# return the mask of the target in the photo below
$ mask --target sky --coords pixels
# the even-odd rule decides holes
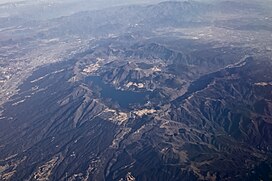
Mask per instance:
[[[22,0],[0,0],[0,4],[2,4],[12,2],[17,2]]]
[[[133,3],[146,2],[157,2],[162,0],[99,0],[102,2],[100,3],[114,3],[114,1],[118,2],[122,2],[123,1],[124,3],[127,2]],[[0,4],[11,3],[24,1],[29,2],[33,1],[44,2],[48,1],[53,2],[57,2],[60,0],[0,0]],[[90,2],[94,1],[98,1],[96,0],[89,0]]]

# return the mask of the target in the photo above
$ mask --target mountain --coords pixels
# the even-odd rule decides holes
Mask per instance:
[[[19,94],[13,97],[11,101],[5,105],[5,110],[2,114],[4,120],[0,124],[2,179],[22,180],[27,178],[31,180],[40,179],[64,180],[67,178],[77,180],[83,179],[98,180],[118,180],[125,177],[130,171],[134,178],[141,180],[194,180],[225,179],[230,178],[234,180],[257,178],[268,179],[271,166],[271,104],[272,78],[270,72],[272,65],[270,60],[265,57],[246,57],[238,63],[219,61],[220,68],[212,59],[207,58],[213,54],[200,55],[206,62],[203,66],[201,61],[197,61],[197,54],[187,59],[181,59],[182,55],[155,43],[141,46],[137,43],[130,48],[120,49],[113,48],[109,51],[104,45],[88,52],[78,55],[73,59],[40,68],[21,85]],[[192,77],[189,68],[183,68],[183,77],[187,74],[185,82],[178,70],[173,71],[169,68],[177,62],[184,67],[194,66],[207,71],[197,71]],[[114,40],[108,40],[111,48],[115,41],[118,47],[120,42]],[[161,67],[153,68],[161,61]],[[202,68],[206,63],[210,69]],[[178,91],[179,87],[188,91]],[[119,57],[112,61],[112,57]],[[101,58],[96,58],[99,53]],[[232,60],[231,55],[227,58]],[[209,59],[212,63],[208,64]],[[149,99],[150,103],[146,104]]]
[[[271,45],[268,14],[261,8],[251,3],[228,2],[208,3],[190,1],[182,2],[168,1],[150,5],[132,5],[78,13],[45,21],[27,21],[24,25],[30,32],[21,34],[23,29],[4,30],[0,36],[5,37],[1,52],[1,80],[4,90],[2,95],[10,95],[2,105],[0,112],[0,180],[58,180],[62,181],[93,180],[127,180],[159,181],[190,180],[266,180],[272,180],[272,77]],[[59,50],[70,54],[55,62],[46,59],[55,59],[55,56],[43,56]],[[79,50],[69,49],[76,43],[87,42],[85,46],[74,46]],[[38,57],[44,62],[39,64],[31,60]],[[250,17],[243,6],[252,8]],[[22,71],[29,71],[26,78],[20,76]],[[7,85],[14,85],[16,90],[6,89]],[[253,29],[253,25],[260,29]],[[237,11],[231,9],[235,6]],[[2,18],[5,23],[10,23]]]

